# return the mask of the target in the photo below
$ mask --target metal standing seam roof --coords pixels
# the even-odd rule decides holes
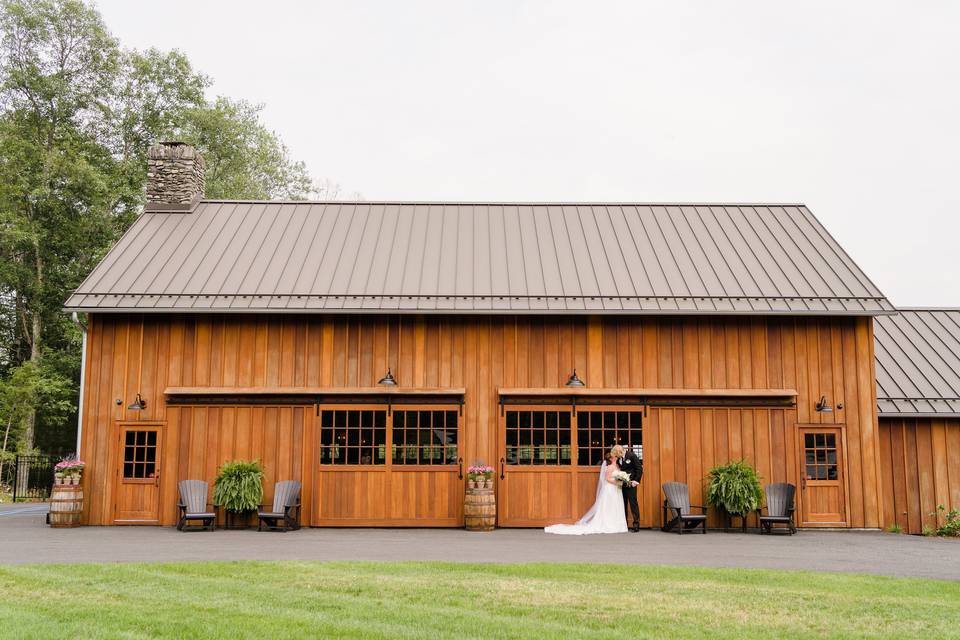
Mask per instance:
[[[144,213],[67,301],[67,310],[94,312],[260,312],[563,313],[869,315],[893,312],[893,307],[804,205],[577,203],[465,203],[206,201],[190,213]]]
[[[960,309],[901,309],[897,315],[878,317],[875,322],[875,349],[878,407],[880,417],[960,417]]]

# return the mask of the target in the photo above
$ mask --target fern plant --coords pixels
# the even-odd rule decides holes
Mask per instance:
[[[708,474],[709,482],[706,492],[706,500],[709,505],[722,509],[731,514],[746,514],[759,508],[762,504],[764,497],[760,477],[754,469],[744,461],[734,461],[713,467]]]
[[[237,512],[247,512],[256,510],[261,503],[263,495],[263,479],[264,471],[261,463],[257,460],[251,461],[235,460],[224,463],[220,468],[215,483],[213,497],[215,503],[230,511]]]

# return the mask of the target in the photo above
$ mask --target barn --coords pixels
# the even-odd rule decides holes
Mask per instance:
[[[921,533],[926,528],[944,524],[944,513],[938,514],[938,506],[943,505],[945,510],[960,509],[960,309],[899,309],[898,315],[877,318],[875,331],[878,407],[882,465],[885,470],[883,493],[885,497],[883,517],[886,526],[896,525],[910,533]]]
[[[896,310],[803,204],[729,204],[217,201],[203,199],[203,159],[186,144],[166,143],[151,149],[146,210],[64,305],[87,319],[79,447],[87,463],[84,523],[174,525],[179,479],[213,479],[219,464],[234,458],[258,458],[266,465],[266,498],[279,480],[303,481],[303,521],[312,526],[462,526],[465,467],[480,459],[496,468],[497,525],[527,528],[573,521],[592,501],[601,449],[619,441],[639,452],[646,468],[641,490],[642,526],[660,526],[661,482],[687,481],[696,503],[711,465],[746,458],[768,482],[788,481],[798,485],[798,521],[802,527],[878,528],[891,493],[875,385],[874,320]]]

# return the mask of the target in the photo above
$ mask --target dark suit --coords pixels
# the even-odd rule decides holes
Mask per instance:
[[[623,458],[617,460],[621,470],[629,474],[631,480],[639,483],[642,478],[643,472],[643,465],[641,460],[633,451],[628,449]],[[625,513],[628,507],[633,517],[632,529],[639,529],[639,520],[640,516],[637,495],[637,488],[628,484],[624,484],[622,490]]]

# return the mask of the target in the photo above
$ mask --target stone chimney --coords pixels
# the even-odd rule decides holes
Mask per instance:
[[[147,211],[191,212],[204,195],[205,182],[203,157],[195,148],[182,142],[166,141],[152,146],[148,152],[148,160],[146,185]]]

